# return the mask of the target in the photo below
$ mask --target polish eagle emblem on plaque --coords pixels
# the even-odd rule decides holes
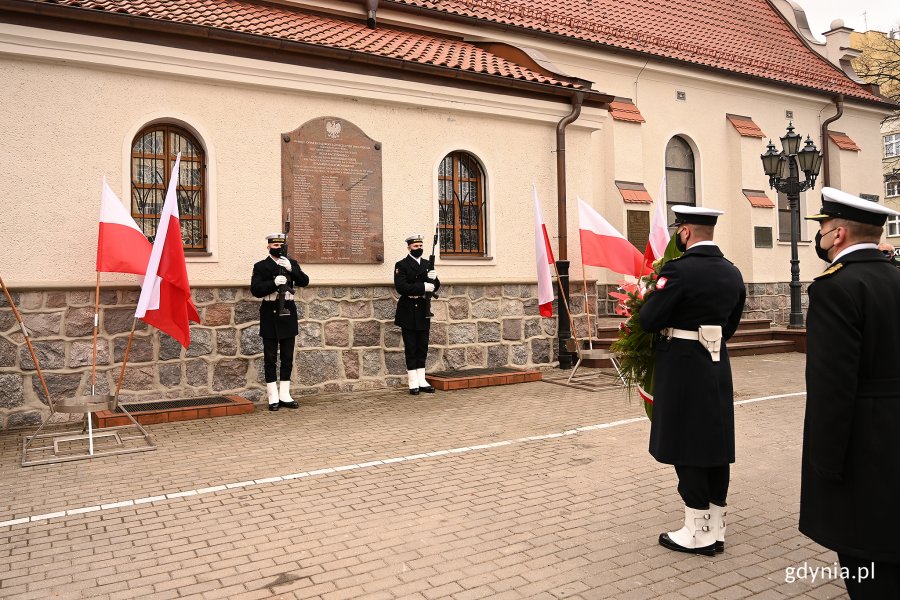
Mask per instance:
[[[340,121],[335,120],[331,121],[327,121],[325,125],[327,136],[332,139],[336,139],[340,136],[342,129],[342,125]]]

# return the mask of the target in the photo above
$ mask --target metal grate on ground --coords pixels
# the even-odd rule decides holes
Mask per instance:
[[[141,403],[134,403],[124,404],[125,408],[132,414],[140,412],[151,411],[160,411],[181,408],[190,408],[211,406],[236,403],[231,398],[223,396],[211,396],[204,397],[147,402]],[[120,414],[124,414],[120,404],[113,413]]]

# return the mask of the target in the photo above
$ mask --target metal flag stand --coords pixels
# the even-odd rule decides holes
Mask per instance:
[[[140,452],[157,449],[146,429],[122,406],[118,408],[133,424],[103,428],[95,433],[93,425],[93,413],[106,410],[117,411],[118,386],[115,395],[95,395],[95,376],[92,375],[91,396],[80,396],[54,401],[51,397],[26,327],[1,276],[0,285],[19,325],[35,366],[50,412],[33,435],[23,436],[21,466],[30,466],[63,462],[117,454]],[[80,432],[76,433],[71,429],[40,433],[57,413],[80,414],[84,415],[84,423]],[[95,311],[94,325],[95,361],[98,315]],[[99,304],[99,272],[97,291]],[[126,432],[134,426],[138,431]],[[127,357],[126,350],[123,372]]]

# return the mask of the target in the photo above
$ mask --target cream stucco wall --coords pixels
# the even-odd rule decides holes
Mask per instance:
[[[20,285],[92,282],[100,177],[107,175],[115,192],[128,197],[128,149],[134,135],[144,124],[161,119],[177,120],[197,132],[208,152],[211,257],[189,258],[189,275],[193,284],[246,284],[251,263],[262,255],[263,235],[279,227],[281,188],[279,135],[315,118],[329,115],[349,120],[383,145],[384,265],[309,265],[314,282],[371,284],[390,281],[392,265],[406,250],[402,240],[411,231],[429,232],[437,217],[437,165],[448,152],[462,149],[477,156],[485,168],[489,207],[489,260],[438,262],[444,281],[500,282],[534,280],[531,205],[531,184],[536,184],[551,238],[556,238],[555,124],[570,110],[567,105],[283,65],[0,24],[0,72],[6,84],[0,132],[4,137],[0,166],[9,176],[0,181],[4,202],[0,228],[5,250],[0,265],[5,281]],[[726,210],[716,240],[751,282],[787,281],[790,244],[777,242],[777,210],[751,208],[741,189],[763,189],[776,201],[758,160],[767,140],[740,137],[724,116],[729,113],[750,116],[775,143],[788,124],[785,111],[792,111],[797,133],[810,134],[821,149],[820,124],[836,111],[829,97],[705,71],[559,44],[552,40],[491,29],[490,38],[538,48],[567,73],[593,81],[597,90],[634,99],[647,122],[641,125],[611,121],[603,110],[586,109],[567,133],[568,256],[576,270],[580,264],[576,197],[583,197],[624,233],[627,209],[613,181],[641,181],[655,199],[664,170],[664,149],[673,135],[683,136],[695,150],[697,204]],[[854,193],[878,193],[881,183],[879,123],[885,111],[848,101],[842,118],[830,128],[848,133],[863,149],[858,153],[831,149],[832,184]],[[383,11],[380,20],[481,37],[486,32],[466,25]],[[68,260],[63,276],[32,251],[33,230],[43,232],[41,246],[63,249]],[[823,267],[807,242],[801,245],[801,280],[809,281]],[[753,249],[753,225],[773,227],[774,249]],[[604,269],[588,268],[588,277],[608,284],[621,278]],[[818,191],[806,193],[804,213],[818,208]],[[804,222],[809,240],[815,228]]]
[[[490,259],[438,262],[442,278],[448,281],[520,281],[534,278],[533,245],[521,243],[532,236],[531,183],[536,184],[548,225],[556,231],[555,124],[569,109],[566,105],[406,84],[398,88],[391,81],[163,49],[164,58],[145,46],[3,25],[0,31],[0,73],[7,84],[6,100],[11,108],[0,115],[0,132],[5,140],[1,164],[10,176],[0,182],[0,191],[7,200],[0,223],[5,249],[1,264],[5,280],[14,285],[92,282],[101,176],[107,175],[113,189],[126,201],[129,193],[129,148],[134,135],[144,124],[163,119],[178,121],[195,131],[208,152],[211,257],[188,258],[189,277],[194,284],[246,284],[251,264],[264,255],[264,235],[278,228],[281,218],[281,134],[322,115],[350,120],[383,145],[384,265],[309,265],[307,269],[316,283],[384,283],[392,281],[393,262],[405,254],[404,238],[412,231],[430,232],[437,218],[437,166],[449,151],[464,150],[476,155],[486,170]],[[577,125],[570,127],[571,190],[591,189],[591,172],[578,166],[589,161],[591,133],[603,127],[606,111],[586,109]],[[32,251],[34,230],[42,231],[41,246],[65,251],[67,269],[51,268]],[[114,275],[103,275],[104,281],[132,280]],[[166,61],[174,63],[173,74],[164,72]]]

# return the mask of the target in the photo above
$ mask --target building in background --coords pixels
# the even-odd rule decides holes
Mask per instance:
[[[180,207],[189,275],[201,318],[186,352],[166,336],[142,328],[133,351],[122,395],[134,399],[237,393],[256,399],[262,392],[262,351],[256,333],[257,305],[248,290],[251,265],[265,253],[265,236],[292,218],[295,251],[334,258],[302,265],[313,281],[299,296],[300,330],[295,367],[304,392],[368,390],[398,384],[405,371],[399,331],[393,326],[392,263],[404,253],[408,233],[442,230],[436,268],[444,285],[436,302],[428,369],[549,364],[555,361],[557,322],[538,316],[532,242],[532,183],[536,186],[557,258],[571,260],[575,325],[580,337],[587,335],[585,313],[607,311],[606,293],[622,276],[589,266],[583,293],[575,198],[582,197],[642,250],[649,231],[650,212],[665,174],[665,201],[724,209],[716,240],[742,271],[749,286],[747,316],[787,322],[790,245],[787,201],[770,191],[758,156],[792,124],[827,152],[828,183],[855,194],[881,195],[882,122],[895,106],[854,78],[848,28],[832,27],[823,45],[810,40],[802,12],[785,0],[584,3],[484,0],[287,0],[266,3],[247,0],[2,0],[0,4],[0,68],[4,89],[0,233],[4,246],[0,272],[17,294],[55,396],[75,396],[89,385],[95,248],[101,177],[106,176],[146,233],[152,234],[175,152],[182,152]],[[8,309],[0,309],[0,428],[33,424],[42,408],[33,369]],[[99,392],[111,389],[131,325],[137,289],[132,277],[103,276]],[[813,230],[802,224],[801,278],[808,282],[822,267],[811,247]],[[287,211],[308,198],[329,196],[318,210]],[[819,206],[816,189],[802,196],[801,211]]]

